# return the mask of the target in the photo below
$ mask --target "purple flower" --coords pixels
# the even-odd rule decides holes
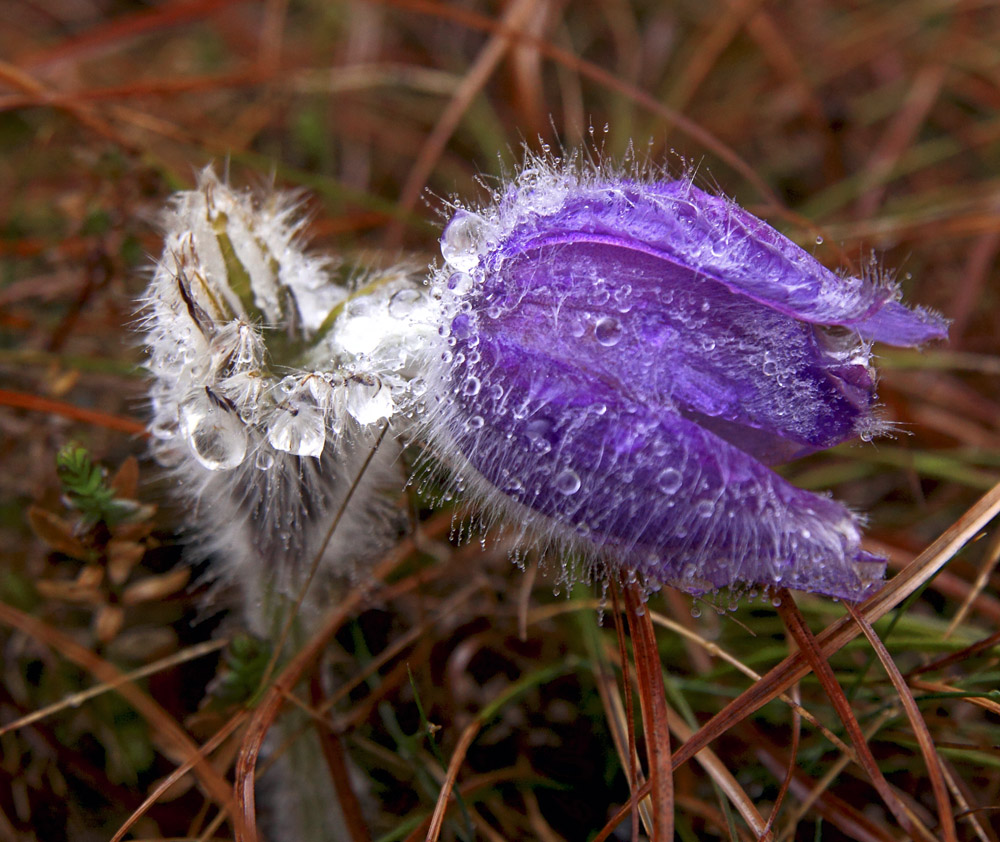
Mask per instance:
[[[441,238],[446,265],[433,282],[446,307],[448,344],[436,386],[442,397],[430,432],[439,453],[458,463],[461,478],[509,516],[555,541],[631,572],[653,589],[668,583],[695,595],[727,586],[785,586],[855,600],[878,586],[885,561],[860,549],[859,518],[838,502],[795,488],[768,467],[885,428],[875,416],[871,342],[910,346],[946,336],[946,321],[931,312],[902,306],[895,286],[884,277],[844,277],[830,271],[771,227],[723,198],[704,193],[687,180],[651,182],[568,165],[550,167],[534,162],[486,208],[457,211]]]

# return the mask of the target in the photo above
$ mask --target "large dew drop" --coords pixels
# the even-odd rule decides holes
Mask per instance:
[[[571,469],[565,469],[555,478],[555,488],[561,493],[567,495],[575,494],[581,488],[581,480],[578,474]]]
[[[326,427],[323,413],[317,407],[299,403],[296,407],[287,407],[280,409],[268,432],[268,442],[277,450],[303,457],[319,457],[322,453],[325,445]]]
[[[375,377],[351,378],[347,383],[348,395],[346,401],[347,412],[360,424],[364,426],[369,425],[381,419],[391,417],[394,409],[394,403],[390,389]]]
[[[675,493],[680,487],[682,483],[682,475],[677,469],[671,468],[666,468],[659,473],[656,480],[658,488],[665,494],[670,495]]]
[[[247,446],[246,429],[236,414],[215,403],[205,394],[196,394],[180,407],[181,428],[196,459],[204,467],[213,471],[230,470],[241,464],[246,454]]]
[[[442,256],[449,265],[459,272],[469,272],[478,266],[481,253],[485,246],[484,239],[485,224],[481,217],[467,212],[461,212],[454,217],[445,230],[441,242]]]
[[[602,346],[611,347],[617,344],[621,339],[623,331],[622,324],[618,319],[611,317],[606,317],[599,320],[595,325],[595,337]]]

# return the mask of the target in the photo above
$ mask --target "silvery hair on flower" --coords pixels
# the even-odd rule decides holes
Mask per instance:
[[[189,508],[194,541],[223,579],[238,586],[251,631],[267,636],[280,612],[266,607],[278,596],[293,600],[339,509],[357,482],[343,516],[323,554],[320,581],[312,587],[305,611],[322,606],[324,578],[348,576],[358,562],[372,559],[398,536],[399,517],[394,501],[402,485],[394,434],[382,435],[410,386],[383,366],[385,377],[374,374],[361,356],[337,343],[336,316],[365,308],[351,300],[359,285],[380,299],[417,290],[409,271],[398,269],[364,275],[349,282],[337,279],[337,265],[305,252],[300,243],[302,219],[295,196],[234,191],[207,168],[199,176],[196,189],[176,194],[165,217],[165,247],[145,296],[141,326],[149,353],[152,452],[176,479],[176,495]],[[362,468],[380,437],[381,445],[362,476]],[[394,369],[406,370],[397,358]]]

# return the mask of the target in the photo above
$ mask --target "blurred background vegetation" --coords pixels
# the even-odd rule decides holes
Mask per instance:
[[[261,674],[257,647],[223,624],[182,552],[184,512],[168,507],[155,467],[144,460],[142,355],[130,328],[158,241],[157,216],[170,192],[191,186],[197,169],[213,161],[236,183],[306,189],[315,247],[370,262],[434,260],[445,198],[479,196],[528,149],[553,151],[587,145],[598,158],[647,157],[732,196],[833,266],[859,271],[897,272],[908,301],[938,308],[953,320],[950,344],[920,352],[882,351],[880,397],[901,431],[895,438],[837,448],[786,469],[801,486],[829,489],[870,516],[870,544],[900,569],[1000,479],[1000,287],[1000,4],[986,0],[677,0],[383,0],[4,0],[0,14],[0,526],[0,839],[23,842],[108,840],[192,749],[232,721],[232,733],[211,750],[219,781],[230,773],[242,736],[238,716]],[[599,588],[557,595],[544,569],[517,570],[501,542],[459,546],[449,540],[451,517],[413,499],[414,529],[389,580],[326,643],[326,665],[339,676],[339,690],[299,688],[349,763],[361,813],[355,839],[423,839],[453,751],[469,722],[483,725],[460,768],[441,839],[593,839],[628,798],[627,778],[614,745],[619,654],[611,611],[598,612]],[[877,626],[918,699],[945,773],[960,839],[996,842],[1000,831],[998,534],[989,531],[955,557],[922,594]],[[864,773],[820,729],[804,723],[789,793],[774,823],[775,838],[831,842],[901,838]],[[919,820],[934,831],[941,819],[914,732],[870,647],[858,639],[832,658],[884,774]],[[762,673],[789,652],[781,621],[768,602],[707,605],[665,592],[650,607]],[[775,699],[712,745],[765,819],[779,794],[794,741],[791,709]],[[697,640],[661,627],[658,634],[671,704],[694,729],[752,681]],[[126,839],[232,839],[223,792],[188,774],[141,812]],[[677,772],[678,839],[753,839],[701,766],[687,763]],[[800,687],[803,705],[836,734],[843,733],[818,682],[810,675]],[[816,630],[844,613],[836,602],[803,597],[799,605]],[[140,669],[131,690],[74,695]]]

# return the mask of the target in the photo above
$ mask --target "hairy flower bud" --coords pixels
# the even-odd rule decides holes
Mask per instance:
[[[430,378],[439,400],[427,429],[437,452],[457,466],[463,482],[516,521],[635,575],[652,588],[668,583],[695,595],[727,586],[783,586],[857,600],[878,585],[885,562],[861,550],[859,518],[834,500],[795,488],[768,467],[853,438],[877,434],[884,426],[874,414],[874,376],[870,363],[872,341],[911,346],[946,335],[946,323],[933,312],[901,306],[895,286],[885,277],[844,277],[831,272],[777,231],[725,199],[704,193],[689,180],[655,181],[610,174],[600,169],[533,162],[486,207],[457,211],[441,237],[445,266],[432,278],[433,293],[442,301],[447,347]]]
[[[367,459],[383,427],[396,410],[392,384],[374,375],[366,361],[334,339],[338,316],[355,306],[351,299],[358,284],[389,291],[416,286],[407,273],[400,270],[360,277],[353,285],[335,277],[333,262],[307,253],[300,244],[301,218],[294,196],[234,191],[207,169],[200,174],[197,189],[176,194],[165,219],[165,247],[146,294],[142,324],[151,378],[151,434],[154,454],[177,478],[178,497],[190,506],[192,535],[205,552],[214,555],[222,575],[240,586],[248,622],[255,633],[270,633],[278,595],[295,598],[336,514],[358,482],[332,542],[326,547],[320,571],[326,577],[349,573],[353,562],[376,555],[398,532],[393,506],[381,492],[395,493],[402,481],[394,462],[397,447],[388,440],[370,464]],[[314,588],[309,605],[325,591]]]

